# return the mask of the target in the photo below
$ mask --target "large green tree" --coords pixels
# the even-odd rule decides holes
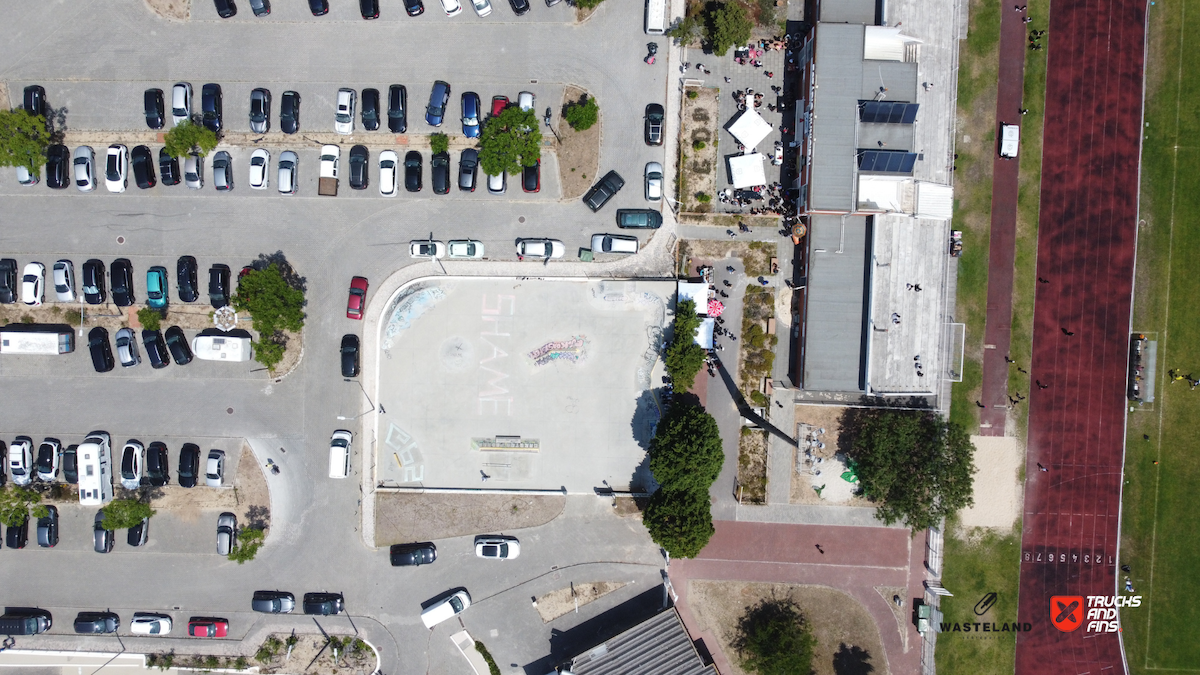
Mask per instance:
[[[705,359],[705,350],[695,342],[695,332],[702,322],[701,317],[697,314],[694,300],[684,300],[677,303],[674,316],[672,341],[667,350],[665,365],[676,392],[686,392],[693,386],[695,377],[703,366]]]
[[[36,517],[44,517],[48,512],[45,506],[40,505],[42,497],[38,492],[28,488],[16,486],[11,486],[7,488],[0,489],[0,522],[10,527],[19,526],[28,518],[32,506],[34,510],[32,514]]]
[[[232,305],[238,312],[248,312],[251,316],[253,328],[259,333],[259,340],[254,341],[255,360],[271,370],[283,359],[286,341],[283,331],[299,331],[303,328],[305,297],[303,290],[290,284],[276,263],[271,263],[264,269],[251,271],[239,280],[237,290],[231,298]]]
[[[534,165],[540,158],[542,138],[536,114],[533,110],[524,110],[514,105],[506,108],[498,115],[488,118],[481,133],[479,155],[480,166],[487,175],[499,175],[503,173],[515,174],[521,172],[522,167]]]
[[[0,166],[24,167],[36,175],[46,160],[45,154],[49,144],[50,137],[45,118],[40,115],[32,115],[23,109],[15,109],[10,111],[0,111]]]
[[[103,515],[103,528],[111,530],[125,529],[135,526],[145,518],[150,518],[157,512],[148,505],[133,499],[118,499],[110,502],[99,510]]]
[[[964,429],[932,412],[885,409],[852,409],[843,414],[842,434],[850,436],[849,456],[856,464],[856,472],[866,497],[877,504],[877,515],[888,524],[901,521],[914,529],[926,528],[972,503],[972,477],[975,471],[973,456],[975,449]]]
[[[724,453],[719,429],[714,418],[701,407],[678,400],[671,404],[663,418],[659,422],[649,448],[650,468],[655,479],[659,484],[674,489],[694,490],[705,493],[720,474],[724,459]]]
[[[674,558],[691,558],[696,556],[709,541],[714,532],[708,491],[677,489],[664,486],[651,496],[642,518],[653,540]]]
[[[809,631],[799,608],[791,599],[763,599],[748,610],[739,620],[733,645],[738,652],[745,669],[758,675],[809,675],[812,670],[813,650],[816,641]]]
[[[203,126],[194,124],[190,121],[185,120],[171,128],[165,136],[165,149],[173,158],[180,158],[194,151],[204,157],[218,145],[217,134]]]
[[[228,559],[242,564],[255,558],[265,539],[265,530],[261,528],[243,527],[239,532],[234,546],[228,555]]]
[[[705,31],[713,53],[719,56],[724,56],[733,45],[745,44],[749,41],[753,28],[753,24],[744,6],[735,0],[731,0],[727,2],[713,3],[705,16]]]

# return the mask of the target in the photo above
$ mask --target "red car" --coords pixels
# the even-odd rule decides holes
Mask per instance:
[[[363,310],[365,306],[365,299],[368,287],[368,281],[365,277],[353,277],[350,285],[346,317],[352,319],[361,320],[363,315]]]
[[[504,96],[493,96],[492,103],[491,116],[497,116],[509,105],[510,101]]]
[[[189,635],[196,637],[226,637],[228,630],[228,620],[220,618],[192,617],[189,622],[188,627]]]

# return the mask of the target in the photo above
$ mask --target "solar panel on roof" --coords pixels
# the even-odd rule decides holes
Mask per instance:
[[[912,124],[915,120],[919,104],[915,103],[884,101],[859,101],[860,121],[866,123]]]
[[[859,170],[865,172],[911,173],[917,159],[917,153],[895,150],[858,150]]]

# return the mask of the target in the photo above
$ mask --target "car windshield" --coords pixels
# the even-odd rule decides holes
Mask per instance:
[[[111,155],[108,157],[106,173],[108,179],[115,181],[120,179],[118,160],[115,155]]]
[[[452,596],[449,600],[449,604],[454,610],[455,614],[462,612],[464,608],[460,599],[456,596]]]
[[[343,123],[349,123],[352,119],[348,112],[344,112],[345,108],[340,108],[336,115],[336,121]]]

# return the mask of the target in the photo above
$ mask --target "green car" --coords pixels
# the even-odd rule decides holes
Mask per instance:
[[[167,272],[165,268],[161,266],[154,266],[149,269],[147,275],[147,302],[150,307],[155,308],[163,308],[167,306],[168,299]]]

